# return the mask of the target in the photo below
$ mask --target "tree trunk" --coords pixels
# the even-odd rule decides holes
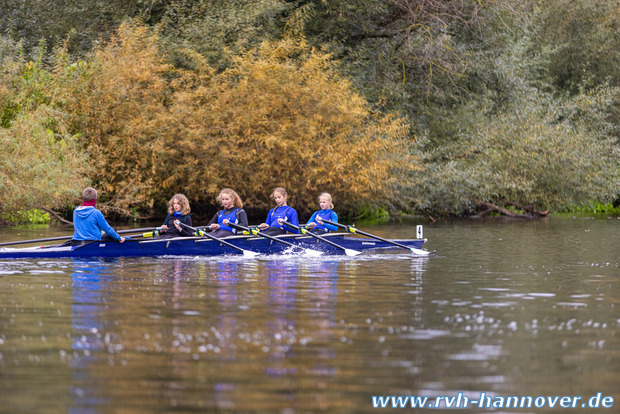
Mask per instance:
[[[547,210],[543,211],[539,211],[534,209],[534,206],[523,206],[522,204],[515,202],[509,201],[505,201],[506,204],[511,205],[517,207],[526,212],[531,214],[533,216],[546,217],[549,211]]]
[[[74,224],[70,221],[66,220],[63,218],[56,212],[50,209],[44,207],[38,206],[36,208],[47,212],[48,213],[53,217],[60,221],[60,222],[64,224],[72,225]]]
[[[522,214],[516,213],[507,209],[488,202],[483,201],[475,199],[474,202],[479,209],[485,209],[479,214],[480,218],[485,216],[492,211],[495,211],[501,214],[509,217],[520,218],[526,218],[530,219],[534,217],[532,215]]]

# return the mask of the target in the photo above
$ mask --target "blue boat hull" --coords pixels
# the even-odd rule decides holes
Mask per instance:
[[[210,239],[192,237],[188,238],[142,240],[129,240],[123,243],[105,241],[97,242],[81,246],[40,246],[32,248],[10,248],[0,249],[0,259],[39,258],[54,258],[73,257],[77,258],[96,257],[142,257],[165,256],[200,256],[239,255],[243,252]],[[245,250],[262,254],[276,254],[301,251],[290,246],[269,239],[250,236],[234,236],[223,240]],[[345,249],[357,250],[361,252],[388,249],[406,250],[386,242],[368,238],[352,237],[339,233],[335,233],[322,236]],[[344,250],[312,237],[296,235],[287,235],[278,237],[297,246],[322,252],[326,254],[340,255],[345,254]],[[393,240],[410,248],[418,249],[425,243],[426,239]]]

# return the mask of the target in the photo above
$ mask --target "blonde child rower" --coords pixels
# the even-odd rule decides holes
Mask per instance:
[[[322,193],[318,198],[320,210],[313,213],[306,225],[307,229],[313,233],[318,234],[328,233],[330,231],[336,231],[338,227],[323,222],[322,218],[334,222],[338,222],[338,215],[332,210],[334,207],[332,203],[332,196],[328,193]]]

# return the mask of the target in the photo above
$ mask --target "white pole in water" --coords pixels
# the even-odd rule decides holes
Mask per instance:
[[[423,237],[423,226],[421,225],[417,225],[416,228],[416,238],[418,239],[422,239]]]

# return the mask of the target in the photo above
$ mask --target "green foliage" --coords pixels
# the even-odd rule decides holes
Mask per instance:
[[[34,225],[47,224],[50,222],[50,218],[49,214],[41,210],[37,209],[33,209],[29,210],[21,210],[5,212],[0,213],[0,221],[1,221],[15,225],[16,224],[23,224]]]
[[[609,215],[620,216],[620,206],[615,206],[611,203],[602,203],[593,202],[589,203],[585,203],[578,206],[573,206],[569,208],[565,209],[560,212],[564,213],[585,214],[595,214],[600,215],[605,214]]]
[[[44,68],[42,54],[34,61],[25,61],[21,55],[16,44],[4,40],[0,89],[0,145],[3,149],[3,155],[0,159],[0,210],[8,217],[15,217],[18,221],[28,219],[19,211],[27,211],[37,206],[61,207],[72,201],[79,193],[75,187],[85,185],[86,162],[87,158],[78,142],[78,137],[70,132],[67,114],[53,105],[54,84],[54,76]]]
[[[462,109],[455,117],[459,126],[454,125],[455,141],[429,150],[426,161],[434,166],[428,168],[424,188],[429,196],[424,207],[433,207],[452,214],[458,214],[471,210],[474,200],[478,199],[500,205],[510,202],[532,205],[540,209],[563,209],[586,200],[609,201],[620,184],[620,171],[618,167],[619,151],[613,140],[603,134],[594,132],[587,124],[571,121],[560,113],[565,107],[531,89],[516,102],[499,112],[475,103]]]
[[[163,48],[175,66],[196,69],[196,63],[192,57],[196,52],[212,67],[219,71],[231,66],[234,57],[260,45],[264,41],[277,38],[280,32],[282,16],[290,7],[285,0],[265,0],[258,2],[251,0],[171,0],[162,15],[160,24]]]
[[[386,110],[397,110],[409,114],[415,122],[426,122],[423,113],[426,106],[435,104],[446,105],[458,103],[480,87],[480,82],[494,82],[493,72],[486,67],[490,54],[509,46],[512,39],[509,35],[513,27],[506,27],[505,19],[513,19],[520,15],[511,1],[503,0],[494,1],[428,0],[393,1],[371,0],[360,2],[335,1],[323,2],[317,0],[309,3],[314,5],[312,22],[306,24],[305,34],[311,44],[327,48],[341,63],[342,69],[371,102]],[[300,9],[306,2],[294,2]]]
[[[620,8],[617,0],[544,0],[535,3],[534,10],[536,33],[534,46],[544,54],[546,62],[544,75],[548,78],[548,82],[562,90],[577,95],[585,84],[588,89],[597,87],[607,82],[613,85],[620,85],[620,13]]]
[[[79,188],[86,184],[85,175],[86,157],[78,144],[76,137],[68,132],[64,114],[44,105],[39,105],[35,110],[18,115],[8,128],[0,128],[0,145],[3,149],[3,156],[0,162],[0,210],[7,212],[30,209],[37,206],[60,207],[79,195]]]
[[[469,214],[475,210],[474,200],[483,200],[507,208],[512,203],[534,206],[540,210],[569,208],[590,199],[605,203],[614,197],[619,187],[618,106],[620,89],[604,83],[593,89],[582,87],[579,94],[569,97],[564,94],[553,96],[554,88],[538,76],[547,63],[545,53],[535,53],[535,38],[527,25],[515,32],[523,36],[509,48],[487,54],[488,60],[482,68],[469,67],[468,78],[480,80],[467,102],[456,106],[440,107],[428,105],[424,111],[428,129],[421,133],[425,138],[419,143],[424,146],[425,173],[412,178],[413,185],[403,189],[403,194],[419,209],[442,214]]]
[[[368,205],[362,205],[357,208],[354,215],[348,218],[357,222],[362,221],[367,224],[375,224],[389,221],[390,213],[384,208],[379,207],[375,207]],[[347,218],[344,214],[341,218]]]
[[[90,51],[94,45],[101,39],[105,40],[124,18],[148,14],[148,3],[153,1],[135,0],[90,0],[68,1],[46,0],[3,0],[0,4],[0,33],[6,33],[13,38],[22,40],[25,52],[28,56],[40,46],[41,39],[47,46],[46,51],[48,52],[63,44],[70,33],[74,32],[70,46],[70,50],[75,53],[84,54]]]
[[[19,111],[19,104],[16,100],[16,96],[18,92],[14,84],[15,79],[19,78],[19,75],[22,70],[24,63],[20,53],[20,45],[6,37],[0,35],[0,69],[0,99],[0,127],[7,128],[15,117]]]

